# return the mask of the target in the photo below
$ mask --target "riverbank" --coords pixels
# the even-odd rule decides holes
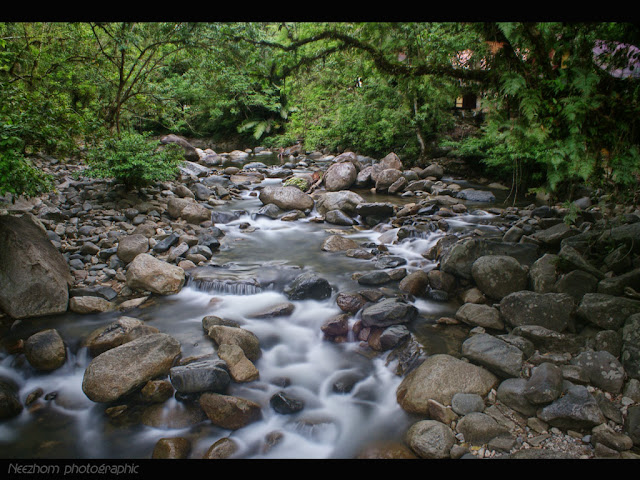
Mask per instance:
[[[57,193],[9,208],[15,214],[27,213],[38,219],[36,231],[23,226],[14,247],[24,242],[28,231],[43,233],[68,267],[66,306],[63,293],[51,295],[56,301],[42,302],[42,288],[30,300],[28,291],[10,293],[3,316],[5,363],[50,371],[64,367],[69,346],[48,330],[46,345],[58,345],[56,352],[31,353],[40,332],[28,309],[45,308],[35,318],[68,312],[114,319],[79,341],[96,364],[83,370],[83,392],[115,422],[135,419],[136,405],[165,404],[173,397],[188,405],[193,424],[210,422],[233,432],[248,428],[266,411],[294,416],[310,406],[285,385],[262,403],[227,394],[230,385],[250,384],[263,375],[264,351],[274,347],[249,318],[292,319],[302,301],[331,304],[316,331],[328,346],[355,348],[359,356],[381,359],[394,370],[394,400],[411,422],[395,443],[367,445],[352,456],[363,458],[559,457],[584,458],[637,458],[640,407],[638,317],[640,217],[636,206],[596,205],[596,199],[584,198],[570,206],[503,205],[508,190],[499,185],[480,185],[449,176],[441,164],[406,170],[395,154],[376,160],[349,154],[334,156],[290,151],[282,161],[269,151],[217,153],[190,148],[191,158],[183,166],[179,182],[165,182],[139,192],[123,192],[107,181],[74,178],[83,165],[52,162],[44,167],[57,177]],[[249,297],[269,291],[281,295],[259,312],[243,312],[236,321],[227,309],[201,317],[203,336],[215,345],[215,355],[204,356],[139,318],[138,313],[191,287]],[[252,250],[241,248],[260,227],[272,228],[273,222],[320,241],[312,253],[298,235],[281,253],[278,243],[285,243],[285,230],[274,230],[271,267],[244,272],[226,268],[219,258],[250,260]],[[10,401],[4,418],[34,414],[47,401],[46,395],[8,386],[2,392]],[[227,432],[205,454],[213,457],[243,454],[251,457]],[[158,456],[191,455],[184,440],[158,441]],[[134,348],[165,352],[145,370],[126,351]],[[446,349],[433,343],[433,330],[454,332]],[[351,388],[358,380],[335,382],[333,388]],[[273,434],[266,442],[275,445],[287,438]],[[229,409],[253,413],[240,418],[228,414]],[[154,399],[141,401],[140,392],[146,389]]]

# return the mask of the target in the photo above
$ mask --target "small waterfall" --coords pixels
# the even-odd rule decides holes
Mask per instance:
[[[235,295],[251,295],[263,292],[264,290],[260,285],[250,282],[241,282],[229,280],[223,280],[211,279],[205,280],[188,278],[185,285],[201,291],[212,293],[214,292]]]

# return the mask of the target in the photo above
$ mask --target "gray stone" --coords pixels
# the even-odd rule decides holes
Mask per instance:
[[[45,371],[52,371],[57,369],[64,365],[66,361],[66,347],[62,338],[55,329],[48,329],[36,333],[28,337],[24,344],[24,353],[29,364],[38,370]]]
[[[472,188],[468,188],[462,190],[456,194],[456,198],[466,200],[472,202],[486,203],[490,203],[495,202],[495,196],[492,192],[488,191],[478,190]]]
[[[564,331],[570,325],[574,309],[574,302],[572,297],[566,294],[548,293],[544,294],[528,291],[521,291],[509,294],[501,300],[499,308],[504,320],[514,327],[528,325],[535,325],[560,332]]]
[[[427,459],[445,459],[450,458],[450,450],[456,442],[455,436],[452,430],[446,425],[440,422],[433,420],[424,420],[416,422],[409,428],[406,434],[406,441],[409,446],[420,458]]]
[[[494,418],[484,413],[477,412],[473,412],[466,415],[459,420],[457,426],[457,431],[463,434],[465,442],[475,445],[480,445],[485,444],[497,437],[509,435],[509,431],[498,423]]]
[[[65,259],[50,241],[43,227],[34,217],[27,214],[21,217],[9,215],[0,216],[0,290],[0,307],[6,314],[15,319],[19,319],[64,313],[68,309],[69,287],[73,283],[68,265]]]
[[[464,303],[456,312],[455,317],[459,320],[469,325],[478,326],[489,329],[502,330],[504,327],[504,323],[498,310],[490,305],[483,304]]]
[[[555,286],[557,279],[557,266],[559,259],[558,255],[547,253],[534,262],[529,271],[530,282],[532,290],[538,293],[551,293],[555,292]]]
[[[616,394],[621,392],[624,382],[625,376],[625,372],[623,367],[617,359],[611,353],[604,351],[597,351],[593,352],[587,351],[580,354],[571,360],[572,364],[582,367],[587,374],[591,383],[595,386],[606,391]]]
[[[185,273],[183,269],[158,259],[148,254],[144,253],[136,256],[133,261],[129,264],[126,275],[126,282],[129,287],[135,290],[151,291],[151,292],[162,295],[169,295],[177,293],[181,290],[185,282]]]
[[[466,340],[462,345],[462,355],[471,361],[480,365],[500,377],[516,377],[520,376],[521,371],[524,358],[523,352],[515,346],[509,344],[498,338],[488,334],[475,334]]]
[[[584,386],[575,385],[569,387],[561,397],[543,408],[538,412],[537,417],[549,424],[558,428],[565,429],[570,429],[580,431],[592,428],[604,422],[605,418],[595,399]]]
[[[418,313],[417,307],[398,298],[388,298],[365,308],[362,312],[362,322],[364,326],[386,327],[392,325],[408,323],[416,317]]]
[[[230,378],[228,370],[224,361],[220,360],[206,360],[173,367],[169,371],[169,376],[172,384],[176,391],[183,393],[194,393],[208,391],[216,392],[220,393],[226,390],[230,382]]]
[[[310,210],[314,207],[314,202],[313,198],[296,187],[290,186],[283,187],[275,186],[267,186],[260,191],[259,200],[264,204],[273,204],[285,211],[292,210],[299,210],[303,211]]]
[[[576,314],[585,320],[603,329],[610,330],[617,330],[621,328],[628,317],[633,314],[640,313],[640,301],[630,299],[621,297],[597,293],[587,293],[583,297],[577,309]]]
[[[563,384],[563,377],[561,368],[551,363],[543,363],[533,369],[532,373],[526,384],[523,394],[530,403],[536,405],[551,403],[559,397],[562,392]]]
[[[250,331],[243,328],[225,325],[207,324],[207,335],[219,346],[226,344],[231,345],[236,345],[241,348],[247,358],[253,362],[257,361],[261,355],[260,342],[257,336]],[[203,327],[205,326],[205,322],[203,322]]]
[[[345,190],[351,187],[356,180],[357,174],[357,170],[354,164],[349,161],[334,163],[325,172],[323,179],[326,191],[336,191]]]
[[[109,350],[94,358],[85,370],[82,385],[82,389],[89,399],[95,402],[106,403],[114,402],[126,395],[144,386],[148,381],[161,376],[167,375],[174,361],[181,352],[180,343],[171,336],[161,333],[144,336]]]
[[[537,406],[530,403],[525,396],[524,393],[527,386],[527,379],[521,378],[508,378],[501,382],[497,390],[496,396],[497,400],[512,409],[526,416],[534,415],[537,409]]]
[[[620,360],[624,367],[627,374],[632,378],[640,380],[640,314],[634,314],[627,318],[622,329],[622,347]]]
[[[473,412],[482,412],[485,407],[484,400],[480,395],[468,393],[456,393],[452,399],[451,406],[454,412],[459,415],[466,415]]]
[[[398,387],[396,393],[398,404],[407,412],[422,415],[427,415],[429,411],[428,401],[432,399],[443,405],[450,405],[453,397],[456,393],[474,393],[484,397],[498,382],[497,377],[486,369],[446,354],[437,354],[429,357],[415,369],[406,375]]]
[[[284,292],[287,297],[291,300],[313,299],[320,300],[330,297],[332,293],[332,289],[327,280],[311,272],[307,272],[301,274],[294,279],[290,284],[285,287]]]

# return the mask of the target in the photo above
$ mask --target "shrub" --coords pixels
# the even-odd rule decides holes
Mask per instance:
[[[148,134],[141,134],[133,132],[127,132],[119,138],[112,138],[107,140],[95,150],[90,151],[87,159],[89,167],[83,174],[96,178],[112,178],[125,185],[128,189],[144,187],[159,181],[174,179],[177,173],[177,168],[184,159],[184,152],[180,146],[173,144],[161,146],[159,141],[148,141]]]

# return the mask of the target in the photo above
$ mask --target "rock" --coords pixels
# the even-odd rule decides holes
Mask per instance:
[[[419,312],[415,306],[397,298],[388,298],[365,308],[362,312],[362,322],[364,326],[371,327],[386,327],[392,325],[407,323],[414,319]]]
[[[400,281],[399,288],[402,291],[418,297],[424,296],[429,285],[429,278],[428,273],[420,269],[409,274]]]
[[[364,203],[364,199],[356,193],[348,190],[343,190],[339,191],[335,191],[318,194],[316,204],[316,208],[319,213],[323,215],[330,211],[339,210],[349,215],[355,215],[358,205]]]
[[[230,383],[230,377],[225,362],[221,360],[203,360],[172,367],[169,371],[169,375],[171,383],[177,392],[184,393],[197,393],[207,391],[220,392],[224,392]]]
[[[331,235],[322,242],[321,250],[329,252],[333,252],[344,251],[358,248],[359,244],[353,240],[345,237],[341,235]]]
[[[230,375],[234,382],[241,383],[250,382],[259,378],[259,371],[255,366],[246,356],[243,350],[237,345],[233,344],[221,344],[218,348],[218,355],[226,364]]]
[[[295,305],[289,302],[283,302],[271,306],[254,313],[248,315],[248,318],[260,319],[284,316],[290,316],[293,312],[295,308]]]
[[[326,191],[334,191],[345,190],[351,187],[356,180],[357,174],[357,170],[354,164],[348,161],[332,164],[326,171],[323,178]]]
[[[633,447],[633,440],[626,434],[617,432],[606,424],[601,424],[593,428],[591,434],[591,441],[592,445],[596,446],[600,444],[619,452],[629,450]]]
[[[560,398],[543,408],[538,412],[537,417],[549,424],[558,428],[565,429],[569,429],[578,431],[590,429],[606,421],[595,399],[584,386],[575,385],[569,387]]]
[[[139,254],[148,252],[149,248],[149,241],[147,237],[141,234],[134,234],[121,237],[119,239],[117,254],[120,259],[126,263],[129,263]]]
[[[148,254],[138,254],[129,265],[126,275],[126,283],[131,289],[147,291],[162,295],[170,295],[178,293],[182,288],[185,282],[185,273],[183,269],[179,267],[171,265]]]
[[[538,405],[551,403],[561,395],[563,387],[563,377],[562,370],[557,366],[551,363],[543,363],[533,369],[532,373],[525,386],[523,394],[527,401],[534,405]]]
[[[604,274],[583,257],[578,250],[568,245],[563,245],[558,254],[560,261],[560,265],[562,265],[564,270],[572,270],[577,269],[585,271],[593,275],[599,279],[604,279]]]
[[[457,427],[457,431],[463,435],[465,442],[475,445],[481,445],[489,443],[493,438],[504,436],[510,436],[509,430],[502,426],[492,417],[487,414],[478,412],[472,412],[462,417],[458,422]]]
[[[307,272],[301,274],[294,279],[290,284],[285,287],[284,292],[287,297],[291,300],[313,299],[318,300],[324,299],[330,297],[332,293],[332,289],[327,280],[322,278],[311,272]]]
[[[553,288],[558,293],[565,293],[571,295],[576,303],[579,304],[585,294],[595,292],[598,284],[598,279],[591,274],[582,270],[574,270],[560,277]]]
[[[102,298],[95,296],[73,296],[69,302],[69,310],[75,313],[84,314],[109,312],[114,309],[114,305],[110,302]]]
[[[451,406],[454,412],[459,415],[466,415],[473,412],[482,412],[485,407],[484,400],[480,395],[467,393],[456,393],[452,399]]]
[[[434,177],[439,180],[444,174],[444,170],[442,166],[437,163],[432,163],[429,165],[418,174],[422,178],[430,177]]]
[[[506,255],[514,258],[523,265],[530,266],[538,259],[538,246],[533,244],[521,243],[513,244],[509,244],[498,241],[486,239],[477,239],[473,238],[457,243],[447,252],[443,256],[440,267],[441,270],[451,274],[468,280],[472,280],[472,265],[479,258],[486,255]]]
[[[219,347],[224,344],[235,345],[241,348],[245,355],[250,361],[255,362],[261,356],[260,343],[258,337],[251,332],[243,328],[224,325],[212,325],[207,330],[207,334]]]
[[[403,442],[393,442],[389,443],[385,442],[380,443],[376,442],[366,446],[359,452],[358,452],[355,458],[360,460],[365,459],[414,459],[418,458]]]
[[[6,420],[18,416],[24,408],[19,398],[19,387],[12,379],[0,377],[0,420]]]
[[[453,397],[456,393],[474,393],[484,397],[498,382],[498,378],[484,368],[474,365],[446,354],[436,354],[429,357],[415,369],[406,375],[398,387],[396,393],[398,404],[407,412],[422,415],[428,414],[428,400],[432,399],[443,405],[450,405]]]
[[[567,333],[561,333],[555,330],[535,325],[525,325],[516,327],[511,331],[512,335],[522,337],[530,341],[537,349],[547,352],[556,352],[577,353],[584,345],[584,339],[578,335]]]
[[[574,309],[573,298],[566,294],[548,293],[544,294],[528,291],[521,291],[509,294],[501,300],[499,307],[502,316],[507,323],[514,327],[528,325],[536,325],[559,332],[565,331],[570,323]]]
[[[236,430],[261,419],[262,415],[260,405],[250,400],[239,397],[232,396],[215,393],[205,392],[199,398],[200,405],[205,412],[207,416],[213,424],[224,429],[232,430]]]
[[[478,258],[472,265],[472,276],[478,287],[484,294],[497,300],[500,300],[511,293],[526,289],[528,284],[528,273],[515,258],[509,256],[499,255],[486,255]]]
[[[69,288],[73,283],[68,264],[65,259],[50,241],[41,224],[27,214],[21,217],[9,215],[0,216],[0,289],[0,309],[14,319],[19,319],[59,314],[67,311],[69,298]]]
[[[273,395],[270,399],[270,405],[276,412],[280,414],[287,415],[296,413],[300,411],[304,408],[304,401],[293,397],[286,392],[280,391]]]
[[[640,312],[640,301],[630,299],[621,297],[597,293],[587,293],[583,297],[576,311],[577,316],[603,329],[610,330],[617,330],[621,328],[626,320],[629,316]]]
[[[505,327],[499,311],[495,308],[488,305],[482,304],[465,303],[456,311],[455,318],[469,325],[478,326],[489,329],[501,330]]]
[[[523,352],[516,347],[498,338],[488,334],[476,334],[467,339],[462,345],[462,355],[474,363],[479,364],[488,370],[500,377],[519,377],[521,372],[524,356]]]
[[[524,393],[527,387],[527,379],[521,378],[508,378],[501,382],[497,390],[496,397],[498,401],[519,413],[526,416],[534,416],[538,406],[531,404],[525,396]]]
[[[393,280],[387,272],[383,271],[371,271],[359,276],[357,280],[359,284],[364,285],[376,286],[377,285],[382,285]]]
[[[372,203],[369,202],[365,203],[361,203],[357,204],[355,209],[355,213],[363,217],[368,217],[387,218],[393,215],[394,211],[394,207],[392,203],[378,202]]]
[[[624,422],[624,431],[632,440],[635,446],[640,446],[640,405],[634,405],[629,407],[627,416]]]
[[[167,144],[174,143],[180,145],[183,149],[185,153],[185,158],[189,161],[194,161],[194,162],[199,160],[199,156],[195,148],[185,138],[172,134],[170,134],[163,137],[160,141],[161,144]]]
[[[349,327],[348,323],[349,315],[345,314],[338,314],[331,317],[327,320],[321,325],[321,329],[324,334],[329,337],[342,337],[347,336]]]
[[[403,170],[403,166],[402,162],[399,157],[395,153],[391,152],[378,162],[377,164],[380,168],[381,171],[387,169],[393,169],[401,171]]]
[[[384,169],[378,174],[377,179],[375,183],[375,188],[377,192],[383,192],[387,191],[392,184],[402,177],[402,172],[398,170],[394,169]]]
[[[367,299],[363,296],[356,292],[346,293],[342,292],[337,295],[336,302],[338,306],[343,312],[355,314],[367,303]]]
[[[640,314],[633,314],[627,318],[622,329],[622,346],[620,360],[628,376],[632,378],[640,380]]]
[[[24,353],[29,364],[38,370],[47,371],[52,371],[57,369],[64,365],[66,361],[66,347],[63,340],[56,329],[48,329],[36,333],[27,338],[24,344]]]
[[[591,384],[596,387],[614,394],[620,393],[624,384],[625,374],[624,368],[616,358],[610,353],[606,351],[596,351],[594,352],[588,351],[579,354],[571,360],[571,364],[580,366],[586,372]]]
[[[454,291],[456,284],[456,280],[454,276],[440,270],[431,270],[427,273],[429,284],[432,289],[446,291],[444,292],[451,293]]]
[[[264,205],[269,204],[273,204],[285,211],[292,210],[299,210],[303,211],[310,210],[314,207],[314,202],[313,198],[296,187],[290,186],[285,187],[271,186],[267,186],[260,191],[259,199]]]
[[[415,423],[409,428],[406,434],[406,441],[409,446],[420,458],[427,459],[445,459],[450,458],[450,450],[456,442],[455,436],[452,430],[446,425],[438,421],[432,420],[423,420]]]
[[[104,327],[96,330],[90,334],[86,342],[90,353],[94,357],[112,348],[116,347],[143,335],[159,332],[157,328],[147,325],[141,320],[130,317],[124,316]]]
[[[348,226],[356,224],[356,221],[347,215],[347,214],[340,210],[330,210],[325,215],[325,221],[332,224],[337,225]]]
[[[640,268],[638,268],[622,274],[609,278],[602,279],[597,285],[597,292],[599,293],[611,295],[623,296],[626,288],[631,288],[634,290],[640,290]]]
[[[562,222],[548,228],[538,231],[530,237],[548,247],[557,247],[565,239],[580,233],[570,226]]]
[[[152,455],[152,459],[187,459],[191,450],[191,443],[188,439],[181,437],[175,437],[171,438],[161,438],[156,443]]]
[[[224,437],[212,444],[203,457],[205,459],[225,459],[232,458],[233,456],[240,448],[236,441],[228,437]]]
[[[211,220],[211,210],[200,204],[195,202],[189,202],[182,210],[180,216],[186,221],[190,224],[197,225],[201,223],[206,222]]]
[[[109,350],[94,358],[85,371],[82,384],[82,389],[89,399],[95,402],[106,403],[113,402],[145,385],[147,381],[168,374],[171,367],[181,350],[179,342],[167,334],[159,333],[144,336]]]
[[[487,203],[491,203],[496,201],[495,196],[492,192],[488,191],[476,190],[472,188],[469,188],[462,190],[456,194],[456,198],[466,200],[472,202]]]
[[[529,277],[532,290],[538,293],[554,293],[557,279],[557,265],[559,261],[559,257],[557,255],[547,253],[534,262],[529,270]]]

